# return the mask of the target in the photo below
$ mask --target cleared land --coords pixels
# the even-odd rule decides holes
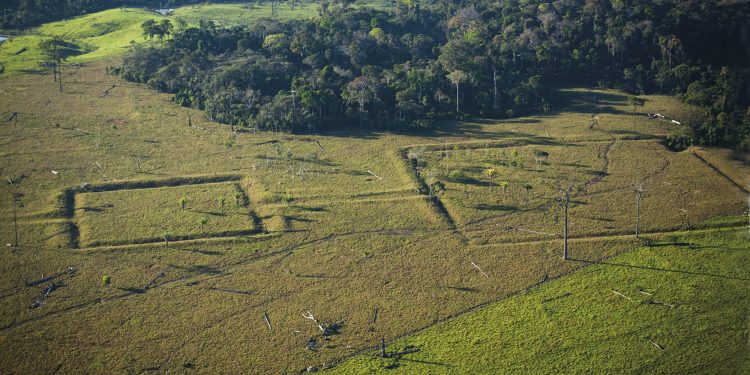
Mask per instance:
[[[584,267],[642,246],[631,234],[634,221],[634,195],[628,186],[635,179],[646,179],[642,229],[651,232],[744,225],[745,192],[732,181],[742,177],[721,152],[714,153],[709,166],[689,151],[674,154],[657,141],[675,126],[631,111],[625,94],[607,90],[572,88],[559,90],[559,112],[519,119],[447,122],[434,128],[402,134],[364,129],[309,135],[231,133],[229,127],[207,121],[201,112],[175,106],[167,96],[104,74],[107,62],[98,60],[64,68],[66,86],[61,94],[48,74],[23,74],[0,79],[0,175],[16,182],[0,186],[2,197],[21,194],[17,211],[20,249],[0,251],[0,367],[4,371],[89,373],[203,370],[212,372],[297,373],[308,366],[323,366],[371,348],[384,337],[388,342]],[[740,237],[727,237],[727,247],[701,250],[653,246],[632,254],[651,268],[674,262],[692,267],[739,267],[746,264]],[[561,260],[561,222],[554,219],[555,184],[564,177],[572,182],[577,190],[571,214],[571,256],[579,261]],[[694,116],[694,110],[669,97],[644,96],[643,112],[660,112],[678,120]],[[567,303],[578,309],[579,331],[597,335],[588,314],[602,315],[582,291]],[[0,200],[0,237],[3,243],[15,243],[12,198]],[[549,332],[547,312],[541,308],[522,313],[530,317],[518,329]],[[640,269],[598,266],[582,271],[603,277],[637,277]],[[315,323],[301,315],[310,312],[324,324],[339,323],[338,333],[326,341]],[[711,346],[704,357],[709,364],[722,365],[721,346]],[[188,176],[235,175],[231,181],[195,181]],[[447,188],[430,198],[424,184],[440,181]],[[656,331],[654,340],[671,352],[680,350]],[[640,255],[669,248],[675,250],[659,259]],[[619,283],[616,290],[632,297],[634,284]],[[363,358],[354,364],[377,368],[382,363]],[[536,149],[550,153],[541,163],[533,157]],[[234,191],[242,191],[248,200],[235,204]],[[446,343],[420,346],[425,351],[448,347]],[[630,302],[607,291],[612,303]],[[648,366],[648,359],[636,358],[631,366]],[[727,285],[705,284],[717,294]],[[598,116],[598,127],[588,128],[593,115]],[[734,325],[737,335],[744,335],[747,327]],[[462,172],[460,180],[449,177],[453,169]],[[217,201],[226,196],[224,213]],[[510,182],[504,193],[498,182]]]
[[[249,209],[245,192],[235,183],[214,183],[206,184],[131,190],[118,190],[106,192],[84,193],[76,195],[76,215],[80,233],[80,242],[82,246],[164,241],[214,236],[248,234],[256,231],[253,215]]]
[[[478,242],[541,239],[559,233],[562,213],[557,190],[561,187],[572,186],[571,230],[577,236],[585,236],[629,233],[634,231],[636,198],[631,184],[641,180],[646,190],[641,205],[641,231],[661,231],[691,228],[703,221],[721,214],[742,214],[745,208],[741,203],[746,192],[690,154],[670,152],[656,140],[640,141],[613,141],[559,145],[550,143],[520,147],[485,148],[461,150],[458,144],[452,150],[427,152],[420,157],[424,162],[420,176],[426,180],[445,180],[445,190],[437,193],[459,226],[465,228],[468,236]],[[550,155],[541,160],[534,156],[540,151]],[[494,236],[499,231],[507,232],[501,237]],[[459,171],[460,178],[450,178]]]

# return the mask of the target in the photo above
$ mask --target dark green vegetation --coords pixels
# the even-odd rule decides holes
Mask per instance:
[[[574,274],[395,342],[388,346],[387,353],[412,352],[381,359],[374,353],[359,356],[336,367],[332,373],[538,373],[542,374],[590,372],[594,369],[615,373],[746,373],[750,370],[750,358],[747,347],[747,313],[750,303],[746,297],[750,291],[750,245],[746,231],[722,230],[691,234],[687,233],[655,237],[653,242],[630,253],[600,262]],[[577,259],[573,262],[589,263],[586,259]]]
[[[432,126],[437,119],[477,115],[498,118],[529,113],[557,111],[561,108],[552,88],[568,84],[596,84],[638,94],[657,93],[680,95],[683,100],[706,109],[700,117],[677,119],[688,127],[668,139],[670,147],[683,149],[692,143],[750,148],[749,82],[747,73],[749,46],[739,35],[747,35],[750,3],[702,1],[559,1],[551,3],[535,1],[475,2],[470,5],[445,0],[436,2],[402,1],[383,11],[354,8],[338,2],[322,3],[318,18],[281,22],[269,19],[240,28],[221,28],[208,21],[174,34],[174,39],[158,46],[136,47],[116,71],[125,78],[174,94],[174,100],[181,105],[202,109],[214,120],[246,128],[300,132],[335,126],[392,129]],[[629,111],[638,112],[642,103],[633,96]]]

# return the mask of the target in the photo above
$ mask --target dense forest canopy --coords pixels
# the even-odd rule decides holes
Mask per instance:
[[[133,47],[121,66],[112,70],[126,79],[145,83],[158,90],[173,93],[176,103],[205,110],[209,118],[238,127],[297,132],[336,126],[377,127],[395,129],[431,126],[437,119],[469,116],[508,117],[534,112],[548,112],[556,109],[552,88],[564,85],[596,85],[620,89],[633,94],[660,93],[678,95],[685,101],[705,109],[705,117],[687,120],[688,130],[668,140],[676,148],[691,144],[724,145],[750,150],[750,76],[748,72],[750,49],[750,3],[744,1],[622,0],[498,1],[398,0],[386,12],[349,6],[346,2],[322,2],[318,16],[306,20],[280,21],[262,18],[243,28],[221,28],[208,20],[195,27],[177,27],[170,37]]]

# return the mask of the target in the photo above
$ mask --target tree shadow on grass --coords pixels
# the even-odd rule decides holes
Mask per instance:
[[[214,256],[223,255],[223,252],[205,250],[195,249],[179,249],[182,251],[190,252],[205,255],[209,255]]]
[[[445,367],[449,368],[453,368],[456,366],[448,364],[432,361],[431,361],[412,359],[400,357],[396,360],[401,361],[414,362],[416,363],[432,365]]]
[[[466,292],[477,293],[479,290],[475,288],[460,286],[452,286],[449,285],[444,287],[446,288],[463,292]]]
[[[147,290],[143,288],[129,287],[118,287],[117,289],[128,293],[135,294],[144,294],[146,291]]]
[[[89,213],[90,212],[94,212],[99,213],[103,212],[107,209],[112,208],[114,208],[114,205],[110,204],[104,204],[106,205],[92,206],[87,206],[76,208],[75,210],[81,211]]]
[[[746,281],[750,281],[750,278],[723,275],[704,272],[700,272],[687,270],[671,269],[636,265],[621,263],[606,261],[596,261],[572,258],[568,260],[585,263],[610,266],[631,268],[636,269],[656,271],[677,273],[691,275],[711,277],[733,280]]]
[[[469,177],[464,177],[460,179],[452,180],[451,182],[469,185],[488,187],[495,186],[497,185],[487,181],[484,181]]]
[[[497,211],[512,212],[520,210],[517,206],[498,204],[486,204],[482,203],[474,206],[475,209],[486,211]]]

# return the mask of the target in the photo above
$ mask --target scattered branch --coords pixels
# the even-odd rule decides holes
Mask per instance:
[[[321,331],[325,331],[325,329],[317,319],[308,311],[306,316],[304,313],[302,315],[304,318],[312,320],[318,327]]]
[[[477,264],[473,261],[471,261],[471,264],[483,275],[487,278],[489,279],[490,278]]]
[[[613,293],[630,301],[633,302],[632,298],[629,297],[617,291],[613,290],[612,291]]]
[[[267,312],[264,312],[264,319],[268,327],[269,331],[272,331],[272,326]]]
[[[372,175],[379,179],[379,180],[383,180],[384,179],[373,172],[369,170],[367,172]]]
[[[661,351],[665,351],[665,349],[661,346],[651,339],[649,337],[649,342],[652,344]]]

